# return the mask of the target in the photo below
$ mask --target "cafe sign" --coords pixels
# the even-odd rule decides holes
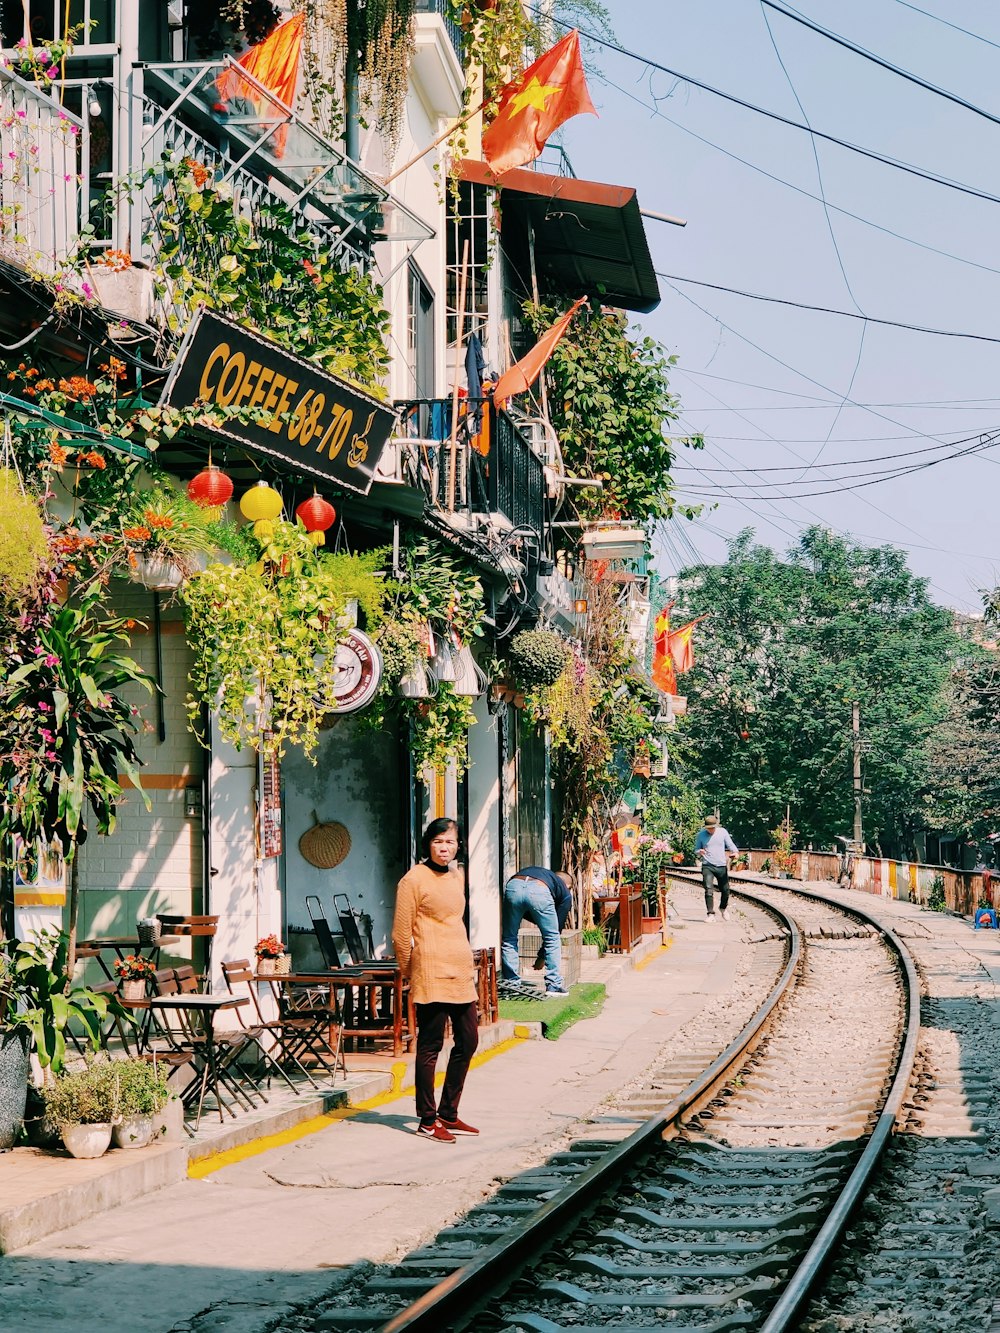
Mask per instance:
[[[378,462],[396,423],[396,414],[381,401],[214,312],[202,309],[194,318],[162,396],[160,404],[183,408],[197,404],[261,409],[262,421],[226,420],[211,429],[249,450],[283,461],[299,471],[362,494],[369,491]]]

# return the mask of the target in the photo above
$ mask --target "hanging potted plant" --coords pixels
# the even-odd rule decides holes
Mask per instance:
[[[187,496],[166,487],[158,487],[150,491],[138,494],[121,518],[120,539],[125,565],[130,578],[151,590],[168,591],[178,588],[204,562],[204,558],[218,550],[219,542],[212,530],[213,525],[205,509]]]

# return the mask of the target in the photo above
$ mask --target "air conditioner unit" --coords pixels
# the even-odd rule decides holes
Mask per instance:
[[[666,778],[669,774],[669,757],[665,746],[658,752],[652,752],[650,762],[649,778]]]

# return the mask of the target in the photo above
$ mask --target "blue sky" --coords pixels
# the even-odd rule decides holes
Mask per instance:
[[[934,336],[761,302],[661,278],[662,303],[641,325],[679,359],[671,382],[683,405],[678,432],[704,431],[707,449],[696,456],[682,449],[675,478],[690,501],[718,502],[702,519],[671,524],[656,561],[664,575],[695,559],[724,559],[726,535],[752,525],[763,542],[785,550],[803,527],[817,521],[866,542],[901,545],[939,603],[972,612],[980,608],[979,590],[1000,582],[996,526],[1000,446],[854,491],[842,487],[866,474],[940,458],[1000,428],[1000,344]],[[884,166],[770,120],[605,49],[589,86],[600,116],[569,121],[561,136],[578,176],[637,187],[641,207],[687,219],[685,229],[647,222],[654,264],[660,272],[875,318],[1000,339],[1000,206]],[[607,0],[620,45],[782,116],[978,190],[1000,195],[1000,126],[898,78],[753,0]],[[1000,8],[967,0],[840,0],[795,0],[785,6],[1000,119]],[[891,463],[865,461],[899,454]]]

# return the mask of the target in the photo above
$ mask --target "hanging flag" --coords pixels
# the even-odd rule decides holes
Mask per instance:
[[[654,622],[654,633],[651,678],[654,685],[666,694],[673,695],[677,694],[677,684],[675,668],[669,650],[671,602],[662,608]]]
[[[578,32],[574,30],[532,64],[517,81],[503,90],[497,115],[482,136],[483,157],[497,177],[510,169],[532,162],[541,153],[549,136],[565,121],[576,114],[587,113],[597,114],[589,96],[581,58]]]
[[[693,642],[693,630],[695,626],[707,617],[707,613],[689,622],[680,628],[668,634],[668,651],[671,658],[676,672],[682,674],[692,669],[694,665]]]
[[[299,14],[281,24],[262,42],[244,52],[236,63],[286,107],[293,109],[303,37],[305,15]],[[241,99],[251,102],[261,117],[278,112],[270,98],[266,97],[257,86],[241,76],[238,68],[228,67],[217,77],[216,86],[222,108],[227,110],[229,101]],[[281,125],[271,140],[275,158],[283,157],[288,125]]]
[[[493,403],[500,408],[506,400],[516,394],[524,392],[534,383],[558,343],[565,333],[575,312],[587,298],[585,296],[578,299],[543,335],[533,348],[499,378],[494,388]]]

